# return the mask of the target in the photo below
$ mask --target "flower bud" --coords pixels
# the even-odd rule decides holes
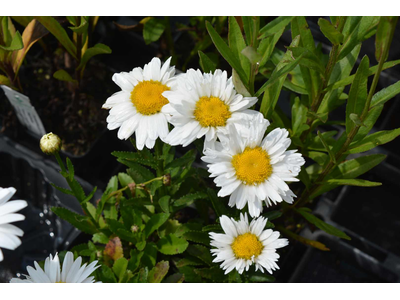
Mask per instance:
[[[57,135],[52,133],[48,133],[41,138],[40,143],[40,147],[43,153],[44,153],[48,155],[52,155],[58,152],[61,148],[61,144],[62,144],[61,140]]]
[[[163,184],[167,186],[171,185],[171,175],[169,174],[167,174],[163,176]]]

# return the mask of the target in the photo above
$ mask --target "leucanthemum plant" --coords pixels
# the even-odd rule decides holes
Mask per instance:
[[[385,155],[374,153],[359,155],[392,140],[400,134],[400,129],[370,133],[386,102],[400,92],[399,83],[375,92],[381,70],[397,65],[399,61],[386,62],[397,17],[334,17],[321,19],[318,23],[322,32],[332,44],[329,56],[324,52],[327,47],[316,47],[305,17],[279,17],[264,25],[266,19],[258,17],[229,17],[228,45],[210,23],[206,21],[206,28],[216,49],[232,68],[232,77],[227,76],[231,70],[221,70],[207,54],[199,51],[201,71],[192,69],[176,77],[168,59],[163,65],[157,57],[143,68],[134,68],[131,72],[115,74],[112,78],[123,90],[109,97],[103,107],[111,110],[107,120],[109,130],[118,129],[119,139],[129,139],[136,150],[112,153],[127,169],[111,178],[99,199],[94,199],[95,189],[87,196],[75,178],[74,168],[69,158],[64,165],[57,149],[47,149],[48,143],[43,142],[42,151],[55,155],[70,190],[56,187],[63,192],[75,196],[85,215],[60,207],[52,207],[53,212],[93,238],[86,243],[72,247],[71,252],[88,264],[98,261],[99,267],[93,273],[95,281],[110,282],[271,282],[284,264],[284,254],[294,244],[299,242],[323,251],[329,250],[322,242],[303,237],[303,229],[319,230],[339,238],[351,239],[346,233],[323,221],[313,213],[311,203],[317,202],[321,194],[344,185],[373,187],[381,184],[357,178],[384,160]],[[355,68],[362,41],[375,33],[377,65],[370,67],[369,58],[365,56]],[[290,93],[291,114],[281,108],[283,88]],[[346,106],[345,120],[332,120],[331,112],[342,107]],[[287,29],[292,35],[290,42],[282,37]],[[368,78],[371,74],[373,78],[370,87]],[[276,46],[279,40],[285,47]]]

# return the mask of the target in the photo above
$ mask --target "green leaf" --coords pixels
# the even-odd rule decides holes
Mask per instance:
[[[165,213],[169,213],[170,212],[169,207],[170,200],[170,196],[167,195],[162,197],[159,200],[159,204],[161,208]]]
[[[92,238],[93,242],[96,243],[107,244],[109,241],[109,237],[104,234],[105,233],[100,232],[99,233],[95,233]]]
[[[87,17],[81,16],[80,19],[80,25],[78,26],[69,27],[72,31],[76,33],[81,34],[87,33],[89,27],[89,23],[87,19]]]
[[[232,70],[232,80],[235,88],[237,92],[238,93],[246,97],[250,97],[252,96],[239,77],[239,76],[235,70],[233,68]]]
[[[141,269],[140,268],[138,282],[141,283],[147,283],[148,281],[148,268],[146,267]]]
[[[260,29],[259,34],[259,40],[277,33],[285,29],[286,26],[291,22],[294,17],[290,16],[280,16],[270,22],[262,28]]]
[[[387,57],[382,57],[382,56],[385,51],[385,45],[389,45],[390,36],[392,36],[388,33],[395,29],[391,27],[395,27],[397,22],[397,17],[382,16],[380,19],[377,30],[376,34],[375,45],[375,55],[376,59],[378,62],[382,60],[386,61]]]
[[[205,199],[207,198],[207,194],[203,192],[198,192],[194,193],[188,194],[174,201],[173,206],[176,206],[189,205],[198,199]]]
[[[322,33],[330,40],[333,45],[338,45],[342,42],[344,38],[343,34],[336,29],[334,25],[329,22],[328,20],[321,18],[318,21],[318,26],[319,24]]]
[[[55,184],[51,183],[50,183],[53,187],[65,194],[72,195],[74,196],[74,192],[68,189],[57,186]]]
[[[162,253],[167,255],[171,255],[178,254],[184,252],[187,248],[189,244],[185,239],[177,237],[173,234],[169,234],[158,241],[157,246],[158,250]]]
[[[250,69],[250,63],[242,54],[242,50],[246,48],[246,44],[244,40],[243,35],[235,17],[231,16],[229,18],[229,28],[228,35],[229,47],[232,51],[233,53],[240,62],[242,67],[245,72],[247,77],[249,77]]]
[[[246,74],[241,65],[241,62],[237,59],[235,55],[225,42],[215,30],[212,26],[207,20],[206,22],[206,27],[209,34],[213,42],[217,49],[220,53],[230,65],[233,69],[235,69],[244,85],[247,87],[248,83],[248,78]]]
[[[102,54],[111,54],[112,52],[112,50],[107,46],[103,44],[99,43],[92,47],[87,49],[84,53],[82,57],[81,61],[78,67],[77,66],[77,70],[80,70],[84,68],[89,60],[94,56]]]
[[[205,265],[203,264],[205,263],[201,260],[195,257],[185,257],[177,262],[176,265],[179,268],[190,265],[193,266]]]
[[[112,270],[108,266],[103,264],[100,269],[101,269],[101,278],[102,282],[111,283],[117,283],[117,280]]]
[[[185,279],[185,278],[184,274],[179,273],[175,273],[167,277],[163,282],[164,283],[182,283]]]
[[[148,275],[148,282],[151,283],[160,283],[166,275],[168,273],[169,267],[169,262],[167,261],[161,261],[157,263],[155,267],[151,270],[150,271]]]
[[[349,98],[347,102],[346,111],[346,132],[348,135],[355,126],[354,122],[350,118],[350,114],[354,113],[361,116],[365,106],[367,98],[367,86],[368,76],[369,60],[367,56],[364,56],[358,68],[352,85],[351,86],[349,94]]]
[[[128,268],[130,271],[135,272],[138,267],[139,267],[141,259],[144,253],[144,252],[136,250],[137,249],[132,249],[130,252],[130,259],[128,263]]]
[[[317,132],[319,139],[320,137],[321,142],[328,153],[331,160],[333,162],[336,164],[336,159],[335,155],[332,151],[327,143],[324,139],[320,132],[320,131]]]
[[[382,103],[381,105],[374,106],[374,107],[370,109],[367,115],[363,121],[364,126],[360,127],[356,135],[353,140],[353,142],[359,141],[360,140],[366,136],[371,130],[376,122],[382,111],[383,107]]]
[[[318,164],[322,166],[325,162],[327,158],[327,155],[325,153],[314,151],[308,151],[304,153],[304,155],[310,158],[316,162]]]
[[[352,179],[357,177],[363,174],[371,169],[377,165],[385,159],[387,155],[379,154],[369,155],[360,157],[343,162],[336,167],[331,173],[327,179]]]
[[[320,229],[330,234],[344,239],[351,240],[351,238],[346,234],[342,231],[329,224],[326,223],[312,214],[308,212],[306,208],[302,208],[298,209],[294,209],[299,213],[309,222],[313,224]]]
[[[360,118],[357,114],[353,113],[351,113],[350,116],[349,115],[351,121],[353,121],[353,123],[357,126],[365,126]]]
[[[143,37],[147,45],[158,40],[161,36],[163,33],[165,29],[165,24],[164,20],[152,17],[147,21],[144,23],[143,32]]]
[[[251,64],[255,64],[260,62],[262,58],[262,56],[258,53],[254,47],[250,46],[248,46],[242,50],[241,53],[243,55],[248,59]]]
[[[13,37],[9,46],[4,46],[0,45],[0,49],[7,51],[14,51],[22,49],[24,46],[22,38],[20,33],[17,31]]]
[[[384,88],[378,92],[372,97],[371,104],[371,108],[381,104],[383,104],[394,97],[400,93],[400,81],[399,81],[395,83],[385,88]]]
[[[210,240],[209,236],[207,232],[199,231],[187,231],[189,232],[184,232],[186,233],[182,236],[186,239],[193,242],[203,244],[207,246],[211,245],[210,244]]]
[[[152,179],[155,177],[153,173],[147,168],[143,166],[133,162],[129,162],[125,160],[124,159],[125,164],[126,164],[130,167],[127,170],[128,175],[133,179],[136,184],[143,183]],[[117,160],[120,161],[120,159]]]
[[[181,168],[186,167],[189,165],[191,165],[196,158],[196,151],[197,150],[193,149],[187,152],[181,157],[172,161],[172,162],[165,166],[165,170],[173,169],[174,168],[179,167]]]
[[[120,159],[125,159],[129,161],[131,161],[142,164],[143,165],[149,166],[156,170],[157,170],[158,166],[156,159],[145,159],[138,153],[123,151],[115,151],[111,153],[112,155],[117,157]]]
[[[349,150],[346,152],[349,154],[364,152],[374,148],[380,145],[382,145],[391,141],[400,135],[400,128],[397,129],[377,132],[367,136],[361,140],[357,142],[350,144]]]
[[[61,81],[64,81],[74,83],[76,85],[78,85],[78,81],[72,78],[70,74],[69,73],[62,69],[61,69],[57,71],[53,74],[53,77]]]
[[[301,47],[289,47],[289,48],[292,52],[293,56],[296,58],[300,56],[302,56],[303,57],[299,64],[307,68],[316,70],[317,71],[322,75],[324,75],[325,71],[325,70],[324,66],[320,60],[320,58],[311,51],[308,49]]]
[[[77,56],[76,55],[77,51],[76,47],[69,37],[67,33],[61,25],[59,24],[57,20],[52,17],[48,16],[35,16],[34,18],[38,20],[47,30],[55,36],[57,40],[61,43],[71,56],[73,56],[76,60]]]
[[[96,192],[97,191],[97,187],[95,186],[91,192],[81,203],[82,204],[83,204],[91,200]]]
[[[298,65],[304,54],[303,52],[303,54],[299,56],[294,60],[292,60],[288,62],[287,61],[288,58],[284,57],[285,61],[283,61],[280,69],[276,68],[276,72],[274,71],[268,81],[262,85],[262,86],[255,94],[256,97],[258,97],[268,88],[277,81],[282,78],[286,78],[287,74],[291,71]],[[291,42],[294,43],[295,41]]]
[[[383,183],[368,181],[369,180],[357,179],[330,179],[327,181],[329,184],[342,185],[359,186],[366,187],[370,187],[381,186],[382,184]]]
[[[327,91],[331,90],[346,86],[352,83],[355,77],[355,75],[350,75],[352,76],[345,77],[345,78],[338,81],[332,81],[328,87],[324,90]],[[394,60],[396,61],[391,61],[384,63],[382,70],[385,70],[393,67],[399,64],[400,64],[400,60]],[[378,65],[376,65],[368,69],[368,76],[371,76],[375,74],[377,70]]]
[[[69,179],[72,180],[74,179],[74,173],[75,175],[74,167],[70,159],[67,156],[66,161],[69,174]]]
[[[207,193],[210,200],[217,215],[218,216],[227,215],[229,216],[230,215],[230,211],[226,207],[222,201],[222,199],[217,197],[217,195],[213,189],[209,188],[207,188]]]
[[[128,264],[128,260],[126,258],[122,257],[115,261],[115,262],[113,266],[113,270],[114,272],[117,276],[119,280],[119,282],[121,282],[124,276],[127,269]]]
[[[309,126],[305,124],[307,120],[307,115],[308,109],[305,105],[301,103],[299,97],[296,97],[293,104],[292,109],[292,136],[300,136],[303,131],[308,129],[310,127]]]
[[[268,219],[268,221],[271,221],[278,218],[282,216],[282,211],[274,210],[275,211],[271,211],[264,213],[263,212],[263,217]]]
[[[198,258],[204,262],[209,265],[212,265],[212,259],[210,251],[210,249],[204,246],[196,244],[193,244],[189,246],[187,250],[187,253],[193,256]]]
[[[379,17],[368,16],[364,16],[359,19],[359,17],[348,17],[346,21],[344,30],[343,31],[344,37],[343,44],[340,48],[338,58],[338,60],[341,60],[351,52],[355,46],[367,38],[368,38],[368,32],[372,30],[372,29],[376,27],[379,21]],[[357,21],[353,22],[358,24],[353,27],[352,26],[353,30],[349,30],[349,34],[347,34],[347,28],[349,28],[349,24],[351,23],[352,19]]]
[[[73,212],[65,208],[61,207],[52,207],[52,211],[59,217],[64,220],[68,222],[79,230],[89,234],[95,234],[97,231],[96,227],[92,224],[89,218],[90,217],[80,215]]]
[[[270,58],[276,45],[276,44],[282,35],[285,29],[286,28],[282,28],[281,30],[272,35],[267,37],[262,40],[261,41],[257,50],[257,51],[262,57],[259,63],[259,68],[263,67],[267,62]]]
[[[213,74],[216,68],[216,63],[215,63],[205,54],[201,51],[199,50],[198,52],[200,60],[200,65],[204,73],[210,73],[211,71]]]
[[[218,266],[213,266],[210,268],[208,268],[194,269],[194,272],[199,275],[203,278],[205,278],[214,282],[222,282],[226,280],[226,276],[224,276],[224,273],[222,269]]]
[[[152,216],[148,222],[147,221],[144,231],[146,239],[148,237],[156,230],[167,221],[170,215],[171,214],[165,213],[160,213]]]

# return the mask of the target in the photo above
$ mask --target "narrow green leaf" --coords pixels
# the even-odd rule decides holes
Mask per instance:
[[[367,16],[363,16],[359,21],[352,31],[347,36],[345,33],[346,25],[351,22],[351,17],[348,17],[346,21],[345,27],[343,31],[344,35],[343,45],[341,46],[339,51],[338,60],[342,59],[350,53],[356,45],[368,38],[368,34],[371,30],[377,26],[379,21],[379,17]]]
[[[48,31],[53,34],[56,38],[64,47],[68,52],[71,55],[76,59],[77,58],[76,54],[77,52],[76,47],[69,37],[67,33],[61,25],[59,24],[57,20],[52,17],[48,16],[35,16],[34,18],[38,20],[43,26],[45,26]]]
[[[74,197],[74,195],[73,191],[72,191],[68,189],[63,188],[55,185],[56,184],[50,183],[53,187],[65,194],[73,195]]]
[[[398,129],[390,130],[377,132],[367,136],[361,140],[357,142],[350,144],[349,150],[346,153],[351,154],[363,152],[367,151],[376,147],[387,143],[391,141],[400,135],[400,128]]]
[[[156,41],[160,38],[163,33],[165,29],[165,25],[164,20],[152,17],[153,18],[147,19],[149,20],[144,23],[143,32],[143,37],[145,41],[146,45]]]
[[[383,183],[368,181],[369,180],[357,179],[330,179],[326,182],[330,184],[341,185],[359,186],[364,187],[372,187],[381,186],[382,184]]]
[[[165,166],[165,170],[173,169],[174,168],[179,167],[181,168],[186,167],[191,164],[193,163],[193,162],[196,158],[196,151],[197,150],[193,149],[187,152],[181,157],[172,161],[172,162]]]
[[[268,88],[277,81],[282,78],[286,78],[287,74],[291,71],[298,65],[304,54],[301,55],[294,60],[291,58],[291,54],[290,50],[288,50],[283,58],[283,59],[280,64],[278,64],[268,81],[256,92],[255,96],[258,97]],[[292,41],[291,47],[297,45],[299,41],[299,36]],[[283,85],[283,80],[282,83]]]
[[[384,48],[388,43],[390,38],[390,34],[387,34],[391,31],[391,27],[393,27],[396,25],[398,17],[382,16],[380,19],[377,29],[375,41],[375,55],[376,59],[378,62],[382,60],[386,61],[387,57],[382,57],[383,54],[385,49]]]
[[[319,130],[317,133],[324,147],[327,151],[332,162],[334,162],[336,165],[336,159],[335,155],[332,151],[327,143],[324,139]]]
[[[111,54],[112,52],[112,50],[107,46],[103,44],[99,43],[94,46],[86,50],[83,55],[80,63],[78,67],[77,66],[77,70],[80,70],[84,68],[89,60],[94,56],[102,54]]]
[[[282,35],[285,29],[286,28],[283,28],[277,32],[276,33],[261,40],[261,41],[257,50],[257,51],[262,57],[259,63],[259,68],[263,67],[267,62],[270,58],[276,45],[276,44]]]
[[[351,86],[347,103],[346,110],[346,132],[348,135],[355,126],[354,122],[350,119],[350,114],[356,114],[360,116],[363,112],[367,97],[367,84],[368,76],[369,60],[367,56],[364,56],[358,68],[352,85]]]
[[[383,109],[383,105],[381,104],[370,109],[367,115],[363,121],[364,126],[360,127],[355,137],[354,136],[353,142],[356,142],[362,139],[370,132],[380,115]]]
[[[52,211],[59,217],[64,220],[68,222],[79,230],[89,234],[95,234],[97,231],[96,227],[90,222],[89,217],[80,215],[73,212],[65,208],[61,207],[52,207]]]
[[[329,22],[328,20],[321,18],[318,21],[318,25],[319,25],[322,32],[331,42],[334,45],[338,45],[342,42],[344,37],[342,33],[337,30],[334,25]]]
[[[400,81],[397,81],[397,82],[383,89],[378,92],[372,97],[371,104],[371,108],[381,104],[383,104],[394,97],[400,93]]]
[[[89,23],[87,17],[81,16],[80,19],[80,25],[78,26],[69,27],[72,31],[76,33],[81,34],[87,33],[89,27]]]
[[[162,253],[167,255],[171,255],[178,254],[184,252],[187,248],[189,244],[185,239],[177,237],[173,234],[169,234],[158,241],[157,246],[158,250]]]
[[[136,250],[137,249],[132,249],[130,252],[130,258],[128,264],[128,268],[130,271],[135,272],[139,266],[144,253],[144,252]]]
[[[292,130],[293,132],[291,136],[300,136],[303,131],[308,129],[310,127],[309,126],[305,124],[307,119],[307,115],[308,109],[305,105],[301,103],[299,97],[296,97],[293,104],[292,109]]]
[[[307,221],[313,224],[320,229],[330,234],[344,239],[351,240],[351,239],[347,234],[331,225],[326,223],[312,214],[307,211],[306,209],[302,208],[298,209],[295,210],[302,215]]]
[[[248,82],[248,77],[247,77],[245,72],[242,67],[240,62],[225,42],[215,30],[211,24],[207,20],[206,23],[206,27],[211,38],[213,42],[217,49],[220,53],[231,66],[234,70],[235,69],[243,83],[247,88]]]
[[[255,64],[261,61],[262,57],[252,46],[248,46],[242,50],[241,53],[243,55],[248,59],[251,64]]]
[[[250,71],[250,63],[242,54],[243,49],[245,49],[246,45],[245,41],[244,40],[243,35],[235,17],[231,16],[229,18],[229,26],[228,37],[229,47],[232,51],[233,53],[240,62],[242,67],[245,72],[247,77],[249,77]]]
[[[201,245],[196,244],[192,244],[188,247],[187,252],[187,253],[202,260],[204,262],[209,265],[212,265],[212,259],[211,255],[210,250],[209,248]]]
[[[365,173],[377,165],[385,159],[387,155],[379,154],[369,155],[360,157],[342,162],[332,171],[328,178],[329,179],[352,179],[357,177]]]
[[[260,29],[259,34],[259,39],[262,39],[268,36],[275,34],[280,31],[284,30],[287,25],[291,22],[294,17],[290,16],[280,16],[275,19],[267,24],[262,28]]]
[[[205,54],[201,51],[199,50],[198,52],[200,60],[200,65],[204,73],[210,73],[211,71],[213,74],[216,68],[216,64]]]
[[[95,233],[92,238],[92,239],[94,243],[98,243],[107,244],[109,241],[109,237],[104,234],[105,233],[100,232],[99,233]]]

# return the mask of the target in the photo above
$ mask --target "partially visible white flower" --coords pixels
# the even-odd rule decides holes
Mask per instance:
[[[2,248],[10,250],[14,250],[21,245],[21,240],[17,237],[22,237],[24,233],[21,229],[9,223],[25,220],[25,216],[16,212],[26,207],[27,206],[27,202],[23,200],[17,200],[9,201],[16,191],[16,189],[12,187],[8,188],[0,188],[0,261],[3,261],[4,258],[1,249]]]
[[[118,139],[128,139],[134,132],[136,135],[136,144],[138,149],[142,150],[145,145],[148,148],[153,148],[156,140],[159,136],[163,141],[169,133],[167,117],[164,112],[164,107],[169,101],[163,96],[163,92],[173,89],[174,81],[175,68],[170,66],[171,57],[161,66],[160,58],[154,57],[150,63],[145,65],[143,69],[139,67],[135,68],[128,73],[124,72],[114,74],[112,79],[122,90],[110,96],[102,107],[111,110],[107,120],[109,130],[113,130],[118,128]]]
[[[299,181],[296,177],[305,161],[300,153],[296,153],[297,149],[286,151],[291,142],[286,129],[276,128],[263,138],[269,122],[261,116],[257,115],[250,123],[248,127],[243,126],[237,127],[229,126],[229,135],[219,135],[220,142],[215,142],[215,149],[206,149],[202,160],[208,163],[207,167],[217,186],[221,188],[217,195],[221,197],[230,195],[229,206],[235,206],[239,209],[243,209],[247,203],[250,216],[255,217],[259,216],[262,210],[262,200],[268,206],[284,201],[288,203],[293,203],[293,197],[296,197],[285,182],[290,181]]]
[[[213,75],[211,72],[203,74],[200,70],[189,69],[185,75],[177,78],[177,86],[175,90],[167,91],[163,94],[169,101],[164,111],[172,116],[169,122],[176,127],[168,134],[166,142],[172,145],[181,145],[186,146],[205,135],[205,147],[212,147],[213,142],[215,142],[219,133],[226,132],[226,128],[229,124],[242,122],[248,119],[255,114],[260,114],[259,112],[248,109],[257,102],[257,97],[244,97],[236,92],[231,78],[227,79],[227,71],[216,70]]]
[[[251,265],[255,263],[255,270],[260,269],[264,274],[264,269],[270,273],[279,268],[276,262],[280,256],[276,253],[276,249],[281,248],[288,245],[288,240],[284,238],[279,239],[280,233],[271,229],[264,230],[267,222],[267,218],[261,217],[252,220],[250,224],[246,215],[240,214],[240,220],[237,221],[224,215],[220,217],[220,222],[225,234],[210,232],[211,245],[217,248],[211,250],[212,255],[217,256],[212,262],[223,262],[220,266],[226,274],[235,269],[241,274],[245,271],[248,271]]]
[[[34,262],[35,268],[28,266],[27,271],[29,275],[24,275],[26,279],[15,278],[11,279],[10,283],[91,283],[95,282],[94,276],[90,276],[100,265],[96,266],[97,261],[94,261],[87,266],[86,262],[82,267],[82,257],[78,257],[74,262],[74,256],[72,252],[67,252],[63,261],[62,270],[60,270],[60,263],[58,255],[57,253],[54,257],[51,255],[45,260],[44,271],[35,260]]]

